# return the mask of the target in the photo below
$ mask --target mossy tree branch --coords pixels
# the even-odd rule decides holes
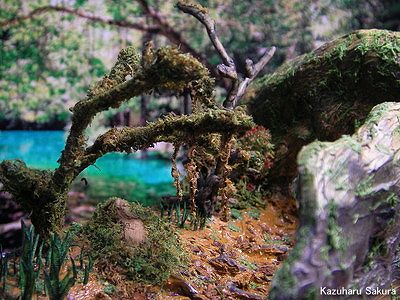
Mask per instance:
[[[166,88],[180,92],[187,86],[201,84],[205,93],[198,95],[198,101],[212,107],[215,103],[212,97],[213,81],[209,78],[207,69],[199,62],[190,55],[180,53],[176,48],[161,48],[153,53],[151,46],[144,51],[141,63],[140,58],[133,47],[122,50],[114,67],[109,74],[89,91],[87,99],[79,101],[72,109],[72,124],[65,148],[59,160],[60,165],[55,172],[55,181],[59,183],[66,182],[64,177],[69,177],[72,181],[76,175],[75,164],[80,165],[81,157],[85,153],[86,139],[84,132],[91,122],[95,115],[110,108],[115,108],[135,96],[160,88]],[[131,79],[124,81],[128,75]]]
[[[78,102],[72,109],[72,123],[65,147],[58,161],[60,166],[53,172],[30,169],[22,161],[5,161],[0,164],[0,181],[4,184],[4,189],[12,193],[17,201],[28,211],[32,212],[32,222],[43,237],[48,237],[50,232],[61,232],[66,208],[66,196],[72,182],[83,170],[92,164],[100,157],[110,152],[129,152],[146,148],[159,141],[182,142],[195,146],[198,139],[209,134],[240,134],[251,128],[253,124],[251,118],[240,109],[229,111],[218,108],[213,94],[214,82],[209,76],[208,70],[196,59],[190,55],[182,54],[177,48],[167,47],[156,50],[149,44],[140,56],[132,46],[122,50],[115,65],[105,77],[89,89],[87,98]],[[123,102],[143,93],[150,92],[155,89],[168,89],[179,93],[186,89],[190,89],[195,113],[188,116],[169,115],[144,127],[113,129],[98,137],[92,146],[87,145],[85,131],[92,121],[95,115],[110,108],[119,107]]]
[[[225,134],[229,132],[231,134],[242,134],[254,125],[251,118],[241,108],[234,111],[216,110],[211,109],[206,111],[187,116],[188,115],[180,116],[170,115],[163,119],[160,119],[146,126],[133,128],[129,127],[111,129],[96,139],[93,145],[87,148],[83,156],[79,170],[84,169],[95,162],[100,157],[110,152],[132,152],[150,147],[155,143],[163,141],[164,142],[178,143],[184,141],[189,144],[196,144],[196,142],[201,136],[213,133]]]

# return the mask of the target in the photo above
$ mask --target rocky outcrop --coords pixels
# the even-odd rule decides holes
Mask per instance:
[[[381,103],[374,107],[362,127],[352,136],[345,136],[334,142],[322,142],[316,141],[303,148],[298,156],[300,179],[299,197],[300,209],[300,226],[297,233],[297,244],[282,267],[275,275],[270,294],[270,299],[324,299],[324,291],[329,288],[338,289],[344,288],[359,291],[368,297],[368,289],[390,289],[395,271],[394,261],[400,238],[400,103]]]
[[[249,101],[249,109],[256,122],[270,129],[276,148],[276,158],[273,169],[270,173],[270,181],[288,183],[297,175],[296,157],[301,147],[316,139],[324,141],[333,141],[339,138],[344,134],[353,134],[357,125],[362,124],[372,107],[385,101],[397,101],[400,93],[400,33],[381,30],[360,30],[342,37],[326,44],[311,53],[299,57],[285,64],[274,73],[259,80],[254,89],[249,95],[253,95]]]

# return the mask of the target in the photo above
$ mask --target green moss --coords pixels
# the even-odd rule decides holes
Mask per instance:
[[[312,159],[321,151],[328,146],[327,145],[327,144],[320,141],[316,141],[304,147],[298,156],[297,162],[299,166],[306,166],[307,163]]]
[[[327,245],[320,248],[320,256],[322,260],[328,261],[329,259],[329,252],[331,248],[329,245]]]
[[[280,245],[285,243],[284,239],[278,240],[270,238],[272,237],[268,234],[264,234],[264,243],[268,245]]]
[[[318,291],[316,287],[313,287],[309,288],[305,294],[303,299],[306,300],[311,300],[318,299],[319,292]]]
[[[302,189],[301,191],[302,203],[301,202],[302,207],[300,211],[301,217],[303,224],[311,227],[315,226],[316,220],[316,212],[318,208],[318,204],[315,197],[314,177],[306,168],[300,178],[300,182]]]
[[[141,57],[138,51],[133,47],[131,46],[121,50],[118,56],[117,61],[109,73],[104,76],[102,80],[94,84],[88,91],[88,96],[89,98],[106,92],[117,85],[125,81],[127,76],[133,77],[138,71],[140,66],[140,61]]]
[[[270,129],[274,138],[287,133],[289,129],[303,123],[310,124],[312,135],[309,139],[332,140],[337,139],[340,135],[354,133],[354,120],[362,121],[373,106],[383,101],[397,101],[400,90],[400,83],[399,78],[400,66],[398,62],[400,51],[400,42],[399,33],[381,30],[361,30],[342,37],[324,45],[311,53],[299,57],[284,64],[276,72],[257,81],[254,96],[249,102],[250,111],[257,123]]]
[[[369,114],[367,119],[365,120],[364,125],[368,127],[373,127],[373,125],[377,125],[378,121],[381,120],[383,115],[386,114],[389,108],[389,104],[387,103],[381,103],[373,108]]]
[[[258,208],[253,208],[255,209],[250,210],[247,214],[252,218],[257,220],[260,219],[260,214],[261,214],[260,210],[256,209]]]
[[[388,203],[391,207],[395,207],[399,202],[399,198],[396,193],[391,192],[386,199],[386,203]]]
[[[343,135],[341,139],[337,142],[337,144],[341,144],[342,142],[346,143],[346,145],[350,147],[355,153],[360,154],[361,152],[361,144],[359,143],[354,139],[351,136],[347,135]]]
[[[236,232],[240,232],[241,230],[239,227],[232,223],[228,223],[228,228],[232,231]]]
[[[243,218],[242,213],[238,210],[234,208],[232,208],[230,212],[231,213],[231,217],[238,220],[242,220]]]
[[[386,31],[376,30],[370,35],[362,37],[361,42],[356,48],[363,56],[370,51],[372,51],[378,54],[382,60],[389,63],[398,58],[400,51],[400,42],[398,38],[394,35],[390,34],[390,31]]]
[[[385,241],[381,238],[374,238],[370,243],[370,250],[368,253],[363,265],[365,269],[370,270],[372,269],[378,258],[383,257],[385,257],[388,253],[388,247]]]
[[[257,265],[254,263],[243,257],[239,259],[239,263],[245,267],[250,270],[257,270]]]
[[[373,175],[368,175],[368,176],[362,179],[358,184],[355,191],[356,195],[360,197],[365,197],[372,193],[373,189],[372,185],[374,177]]]
[[[114,271],[126,274],[128,279],[155,284],[159,284],[163,282],[173,273],[184,267],[187,259],[186,254],[175,232],[171,227],[171,224],[164,221],[157,216],[149,209],[135,203],[128,203],[133,217],[140,219],[144,224],[147,234],[147,239],[139,245],[135,246],[131,246],[124,242],[122,228],[112,204],[117,199],[113,198],[108,201],[99,205],[91,221],[86,224],[83,229],[83,233],[90,243],[93,255],[96,260],[96,265],[105,267],[115,266]],[[112,277],[112,274],[105,275]]]
[[[334,200],[330,200],[328,204],[327,209],[328,214],[327,217],[327,233],[326,231],[328,243],[332,250],[338,251],[342,253],[346,250],[347,246],[346,240],[344,238],[342,234],[342,228],[338,222],[338,207]]]

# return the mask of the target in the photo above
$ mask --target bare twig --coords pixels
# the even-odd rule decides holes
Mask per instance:
[[[207,10],[199,5],[193,4],[189,4],[185,2],[179,1],[177,7],[182,11],[193,16],[201,22],[205,27],[212,43],[220,56],[224,64],[229,67],[234,67],[234,62],[232,58],[228,54],[224,47],[220,41],[216,33],[215,22],[208,14]]]
[[[223,63],[223,64],[218,65],[217,69],[222,76],[231,80],[231,86],[228,92],[226,99],[223,104],[226,109],[233,109],[244,95],[246,90],[249,85],[270,60],[274,54],[276,49],[275,47],[271,47],[255,65],[250,59],[246,59],[246,70],[242,77],[238,72],[237,63],[230,57],[217,35],[216,30],[215,22],[209,15],[207,9],[206,9],[200,5],[187,1],[179,1],[177,7],[183,12],[191,15],[201,22],[205,27],[209,37],[214,47],[217,51]]]

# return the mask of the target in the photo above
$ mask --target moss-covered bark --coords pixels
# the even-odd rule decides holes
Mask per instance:
[[[384,101],[397,101],[400,93],[400,33],[381,30],[360,30],[342,37],[326,44],[311,53],[301,56],[285,64],[274,73],[259,80],[250,94],[254,96],[249,101],[249,109],[254,118],[255,122],[269,128],[277,146],[275,167],[270,177],[276,180],[280,178],[287,181],[293,178],[296,173],[296,157],[301,147],[316,139],[327,141],[332,141],[338,138],[343,134],[353,133],[357,125],[361,124],[373,106]]]
[[[72,123],[65,147],[58,161],[60,166],[53,172],[30,169],[22,161],[3,161],[0,165],[0,181],[4,186],[27,211],[31,212],[32,222],[43,237],[48,237],[50,232],[61,232],[65,214],[67,193],[72,182],[83,170],[92,164],[100,157],[110,152],[130,152],[146,148],[157,142],[163,141],[196,145],[196,140],[204,140],[207,135],[216,133],[229,136],[243,133],[253,126],[252,119],[241,109],[227,111],[216,104],[213,92],[214,82],[209,76],[208,70],[192,56],[180,53],[177,48],[166,47],[154,51],[150,44],[141,56],[132,47],[122,50],[116,63],[109,74],[89,89],[87,98],[78,102],[72,109]],[[193,103],[194,114],[187,116],[170,115],[144,127],[112,129],[97,138],[93,145],[87,145],[85,131],[96,114],[108,109],[117,107],[125,101],[141,94],[160,88],[181,92],[185,89],[190,89]]]

